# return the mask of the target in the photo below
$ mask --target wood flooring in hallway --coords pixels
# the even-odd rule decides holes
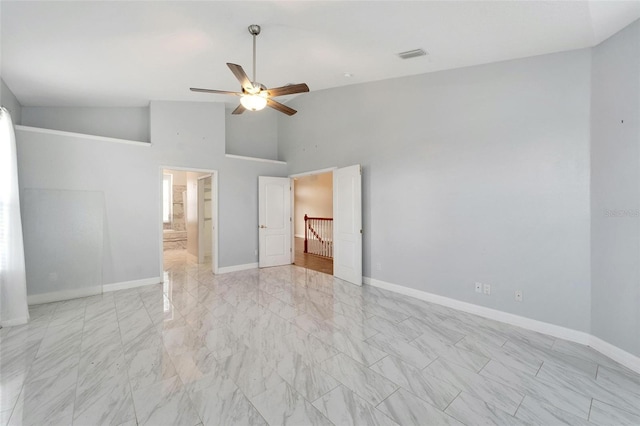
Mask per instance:
[[[333,259],[323,257],[304,253],[304,238],[295,238],[295,257],[294,264],[298,266],[310,269],[327,274],[333,275]]]

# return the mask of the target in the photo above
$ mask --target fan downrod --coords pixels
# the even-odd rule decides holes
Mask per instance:
[[[256,87],[260,87],[256,81],[256,37],[260,34],[261,28],[258,24],[254,24],[249,26],[248,27],[248,32],[252,35],[253,41],[253,77],[252,84]]]

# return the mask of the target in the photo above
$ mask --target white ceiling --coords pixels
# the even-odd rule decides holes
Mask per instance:
[[[239,85],[224,63],[231,62],[241,64],[250,76],[252,40],[245,27],[254,23],[262,25],[262,33],[258,38],[258,81],[269,87],[305,82],[314,90],[594,46],[640,17],[640,1],[472,1],[464,2],[442,1],[293,1],[225,2],[219,1],[177,2],[157,1],[13,1],[1,0],[1,76],[24,106],[142,106],[153,100],[238,101],[231,97],[188,92],[189,86],[238,91]],[[395,53],[421,47],[430,53],[427,57],[400,60]]]

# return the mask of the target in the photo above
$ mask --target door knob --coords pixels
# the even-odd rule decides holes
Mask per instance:
[[[268,228],[264,225],[260,225],[260,228]]]

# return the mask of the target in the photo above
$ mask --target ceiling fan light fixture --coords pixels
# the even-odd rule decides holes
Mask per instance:
[[[254,111],[259,111],[268,106],[276,110],[289,116],[295,115],[297,111],[273,99],[275,97],[295,94],[309,92],[309,88],[305,83],[293,84],[269,89],[256,81],[256,37],[260,32],[261,29],[259,25],[251,25],[247,28],[253,39],[253,79],[252,81],[240,65],[232,63],[227,63],[227,67],[229,68],[241,85],[241,92],[236,92],[197,88],[190,88],[191,91],[198,92],[233,95],[240,97],[240,105],[232,111],[232,115],[238,115],[247,110]]]
[[[257,111],[261,110],[265,108],[267,104],[267,99],[262,96],[254,94],[246,94],[241,96],[240,101],[243,107],[248,110],[253,111]]]

